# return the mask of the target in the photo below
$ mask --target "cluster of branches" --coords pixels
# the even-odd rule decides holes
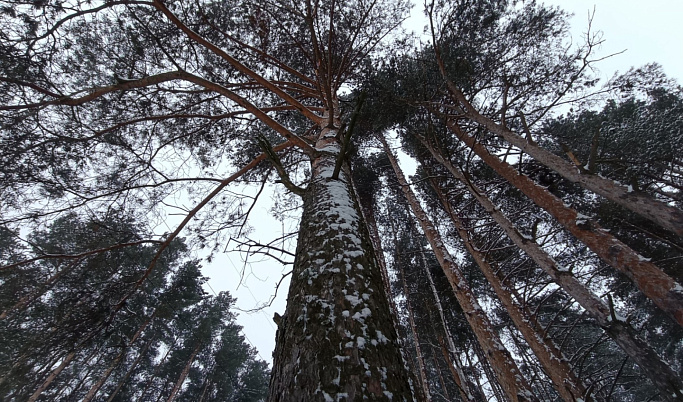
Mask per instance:
[[[367,201],[388,215],[383,248],[391,252],[402,302],[406,307],[406,332],[411,339],[416,371],[421,373],[424,393],[434,399],[453,398],[454,393],[464,400],[478,400],[485,394],[501,399],[551,399],[639,400],[680,398],[681,346],[681,265],[680,155],[668,150],[680,146],[681,88],[664,76],[656,64],[633,70],[587,96],[596,81],[590,76],[597,37],[588,35],[586,45],[573,53],[558,45],[565,37],[563,13],[531,4],[521,8],[462,1],[425,7],[432,21],[433,45],[416,56],[395,59],[368,84],[377,95],[378,109],[391,111],[367,122],[369,131],[378,133],[366,143],[381,149],[375,160],[374,184],[394,189]],[[442,267],[441,282],[450,282],[449,308],[460,314],[441,316],[441,323],[434,325],[435,306],[444,305],[417,286],[427,286],[429,264]],[[418,172],[408,184],[383,133],[389,126],[397,130],[402,150],[417,159]],[[610,98],[602,110],[573,112],[558,119],[547,113],[564,102],[578,104]],[[458,323],[466,322],[471,337],[444,349],[444,362],[433,357]],[[400,222],[418,221],[421,233],[409,230],[414,249],[396,234]],[[416,278],[402,285],[404,273],[412,270]],[[507,349],[496,358],[495,339]],[[406,204],[410,212],[380,206]],[[466,383],[476,369],[479,385]],[[486,309],[483,319],[472,318]],[[450,366],[453,376],[442,375]],[[476,353],[483,346],[485,359]],[[514,375],[521,370],[524,381]]]
[[[424,398],[479,400],[493,395],[500,400],[683,399],[680,367],[683,296],[680,271],[683,230],[681,136],[682,91],[654,66],[634,70],[598,89],[593,69],[599,37],[588,32],[584,45],[574,49],[568,41],[565,13],[533,2],[446,0],[425,3],[433,43],[381,61],[367,57],[385,44],[385,34],[400,24],[407,2],[276,0],[228,2],[141,1],[3,2],[0,44],[0,215],[7,244],[21,240],[20,230],[48,225],[68,213],[72,221],[109,222],[123,209],[140,221],[152,218],[173,198],[194,201],[194,207],[179,206],[185,218],[169,234],[131,238],[104,245],[55,252],[40,248],[35,257],[7,258],[2,274],[23,278],[39,266],[40,285],[6,308],[8,317],[42,297],[47,305],[60,299],[49,288],[61,283],[68,292],[78,288],[43,260],[67,264],[140,248],[153,254],[129,276],[117,272],[118,287],[109,297],[106,312],[95,314],[81,335],[84,348],[62,347],[63,353],[29,368],[41,374],[41,384],[22,385],[7,392],[39,395],[55,382],[54,368],[78,359],[88,361],[90,335],[123,320],[169,272],[161,268],[179,234],[193,221],[194,242],[217,249],[228,236],[243,239],[256,196],[226,190],[237,182],[263,184],[275,178],[293,195],[305,194],[312,175],[308,164],[343,142],[343,151],[336,154],[335,181],[343,158],[353,152],[357,191],[376,250],[386,249],[401,294],[400,303]],[[400,138],[401,146],[420,166],[412,186],[403,176],[386,135],[392,129]],[[149,383],[159,394],[210,388],[206,379],[181,388],[192,367],[176,363],[176,386]],[[83,372],[54,391],[94,389],[98,382]],[[208,342],[188,343],[181,361],[193,363]],[[117,365],[127,355],[114,347],[108,349]],[[9,279],[1,285],[9,296],[18,292]],[[378,162],[368,158],[373,146],[381,148]],[[563,117],[552,117],[564,105],[574,108]],[[344,84],[355,90],[347,98],[338,94]],[[239,244],[267,251],[261,244],[240,240]]]
[[[235,301],[226,292],[211,298],[201,289],[206,280],[197,261],[187,259],[188,249],[181,241],[175,241],[159,262],[158,268],[116,314],[116,308],[121,296],[131,291],[144,274],[148,263],[156,251],[155,245],[139,240],[138,230],[132,222],[122,217],[105,222],[84,221],[73,213],[55,220],[47,231],[34,232],[28,237],[32,250],[23,250],[10,233],[2,232],[2,265],[31,260],[20,269],[5,269],[1,272],[2,288],[0,295],[0,333],[3,338],[0,393],[6,400],[100,400],[105,396],[110,401],[163,399],[257,401],[265,396],[269,374],[266,362],[256,359],[256,350],[246,344],[231,309]]]

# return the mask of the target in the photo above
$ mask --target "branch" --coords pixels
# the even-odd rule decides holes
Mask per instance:
[[[337,180],[344,160],[349,146],[351,136],[357,120],[359,114],[367,95],[367,94],[364,90],[358,98],[358,102],[354,111],[348,128],[343,139],[342,146],[339,154],[337,158],[334,170],[332,175],[332,179]]]
[[[158,244],[162,241],[154,240],[142,240],[140,241],[118,244],[108,247],[76,254],[47,254],[12,264],[0,267],[0,271],[4,271],[41,260],[48,259],[76,259],[95,254],[106,252],[125,247],[140,245],[148,243],[154,243]]]
[[[296,107],[305,117],[317,124],[322,124],[323,119],[310,110],[293,97],[266,79],[262,76],[244,65],[221,49],[216,45],[205,39],[186,25],[165,6],[161,0],[153,0],[154,6],[160,11],[174,24],[190,38],[222,58],[242,73],[256,81],[291,105]]]
[[[24,105],[4,106],[0,106],[0,110],[19,110],[37,107],[41,107],[51,105],[60,105],[77,106],[91,101],[112,92],[145,87],[182,78],[182,71],[172,71],[124,82],[109,86],[90,89],[88,94],[80,97],[72,97],[78,93],[68,96],[61,96],[53,100]],[[6,77],[1,80],[11,82]],[[40,92],[46,93],[47,89]]]
[[[225,179],[208,195],[187,214],[185,218],[177,227],[174,232],[169,235],[159,248],[142,277],[136,283],[132,290],[125,295],[117,304],[110,317],[110,321],[113,320],[115,314],[124,306],[126,301],[138,290],[151,273],[163,252],[178,235],[187,224],[195,217],[197,213],[228,185],[258,165],[259,163],[267,158],[264,153],[255,158],[241,169],[229,177]],[[285,149],[294,145],[289,141],[276,145],[275,149],[280,150]]]
[[[301,138],[280,124],[262,110],[241,96],[231,91],[227,88],[223,86],[187,72],[181,72],[180,75],[188,81],[205,87],[221,94],[232,100],[241,106],[271,128],[299,147],[305,152],[310,155],[315,155],[319,152]]]
[[[282,184],[284,184],[287,189],[300,196],[303,196],[306,190],[300,187],[299,187],[292,182],[291,181],[288,174],[284,168],[277,154],[273,151],[272,147],[268,141],[264,136],[258,135],[257,140],[261,148],[277,172],[280,177]]]
[[[92,9],[82,10],[78,11],[73,14],[69,15],[58,21],[49,29],[42,35],[32,39],[34,43],[39,40],[43,39],[55,32],[59,27],[68,21],[74,18],[88,14],[96,13],[106,8],[118,5],[148,5],[152,7],[153,3],[148,1],[107,1],[102,6],[96,7]]]

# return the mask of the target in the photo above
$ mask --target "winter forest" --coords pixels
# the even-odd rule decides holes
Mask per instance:
[[[654,62],[602,80],[599,75],[601,36],[589,27],[582,38],[570,36],[567,12],[530,0],[305,0],[1,0],[0,5],[0,400],[7,401],[617,401],[683,401],[683,88]],[[230,251],[244,260],[267,260],[283,277],[266,293],[286,295],[286,310],[272,318],[277,329],[272,365],[244,338],[231,293],[208,288],[205,268]],[[424,16],[425,33],[417,39],[403,25],[411,10]],[[256,230],[271,232],[269,242],[250,235]],[[257,212],[256,203],[270,203],[269,216]]]

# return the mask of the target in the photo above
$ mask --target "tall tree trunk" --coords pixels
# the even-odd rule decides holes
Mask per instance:
[[[22,310],[34,302],[54,286],[55,283],[65,274],[69,272],[81,262],[79,259],[70,263],[69,265],[58,272],[39,285],[37,290],[30,291],[19,300],[12,306],[0,313],[0,320],[6,319],[10,313],[18,310]]]
[[[178,341],[178,337],[175,337],[172,345],[168,349],[161,360],[158,362],[154,368],[153,375],[149,376],[149,378],[140,396],[140,400],[144,400],[145,395],[149,389],[151,387],[159,372],[168,357],[174,349]],[[164,389],[166,384],[164,383]],[[151,400],[151,395],[149,399]]]
[[[178,379],[171,392],[166,402],[172,402],[176,397],[189,373],[190,369],[195,358],[201,349],[202,344],[198,343],[194,349],[187,362],[180,374]]]
[[[631,279],[638,288],[660,308],[672,317],[679,325],[683,325],[683,288],[672,278],[648,260],[642,257],[628,246],[613,236],[593,221],[578,214],[576,210],[568,206],[560,199],[523,174],[519,174],[512,166],[500,160],[497,156],[490,154],[484,146],[468,135],[454,121],[448,120],[447,125],[456,136],[479,156],[490,167],[526,195],[535,203],[549,213],[570,232],[592,250],[604,261]]]
[[[40,396],[51,384],[58,375],[69,365],[76,355],[76,350],[74,350],[68,354],[60,364],[59,366],[54,369],[46,379],[31,396],[27,401],[30,402],[35,402]]]
[[[459,390],[460,396],[463,401],[476,400],[469,389],[470,388],[466,381],[463,371],[459,364],[451,357],[451,353],[448,349],[441,335],[437,337],[440,347],[443,356],[454,380]]]
[[[521,249],[564,290],[577,301],[605,332],[639,365],[654,384],[658,387],[665,398],[673,400],[683,397],[683,383],[673,370],[668,366],[646,342],[640,339],[632,327],[586,287],[577,280],[570,271],[559,267],[552,257],[545,252],[536,242],[523,236],[509,219],[498,209],[484,193],[439,153],[429,143],[423,142],[437,162],[446,167],[449,172],[466,186],[472,195],[500,226],[516,246]]]
[[[154,340],[154,337],[150,337],[149,341],[145,345],[131,365],[123,377],[119,382],[116,388],[109,397],[106,402],[111,402],[114,398],[120,391],[123,387],[132,374],[135,369],[146,352],[152,344]]]
[[[151,322],[155,317],[158,310],[155,310],[142,324],[127,344],[123,348],[120,353],[116,356],[110,365],[100,377],[100,379],[91,387],[86,395],[81,402],[90,402],[102,386],[107,380],[111,374],[125,356],[127,351],[140,336],[144,330]]]
[[[484,254],[473,244],[468,231],[460,218],[455,213],[439,187],[432,181],[432,186],[445,210],[451,219],[457,231],[465,246],[494,290],[513,322],[524,338],[536,356],[561,397],[565,400],[570,401],[586,397],[586,387],[574,373],[568,361],[563,357],[561,352],[557,346],[531,326],[531,319],[517,303],[502,282],[486,259]]]
[[[503,388],[508,398],[513,401],[531,401],[536,400],[529,386],[522,377],[519,369],[492,326],[469,286],[467,280],[442,242],[440,235],[423,210],[413,192],[407,184],[402,172],[384,137],[380,136],[379,138],[390,161],[403,191],[414,214],[417,218],[444,272],[450,283],[467,320],[495,370],[496,377]]]
[[[457,364],[457,350],[448,326],[440,298],[435,286],[433,278],[429,269],[424,249],[420,248],[423,270],[428,281],[434,300],[434,304],[439,314],[439,320],[446,340],[448,345],[448,351],[452,357],[447,360],[451,363],[455,362],[454,369],[455,369],[455,373],[460,380],[459,385],[462,392],[462,399],[469,402],[475,399],[466,381],[463,373],[459,364]],[[444,342],[442,338],[439,338],[440,342]],[[435,327],[435,332],[437,331]]]
[[[462,108],[467,118],[483,126],[492,133],[501,137],[533,158],[537,161],[553,170],[569,181],[577,183],[583,187],[612,201],[619,205],[640,215],[656,223],[660,226],[678,235],[683,237],[683,211],[659,201],[643,193],[629,191],[627,187],[598,175],[584,174],[573,164],[527,140],[521,136],[481,114],[471,105],[457,86],[447,78],[443,65],[439,59],[440,68],[453,98]]]
[[[125,350],[122,350],[116,357],[105,371],[100,377],[96,383],[92,385],[88,392],[83,399],[82,402],[87,402],[91,401],[102,386],[107,380],[111,374],[121,361],[125,355]]]
[[[450,400],[449,392],[448,392],[444,376],[443,376],[439,363],[438,358],[433,345],[432,346],[432,355],[435,369],[437,372],[443,395],[446,399],[446,400]]]
[[[411,330],[415,343],[415,347],[421,383],[424,394],[427,401],[431,401],[431,395],[429,389],[429,385],[426,372],[424,358],[417,329],[415,324],[413,312],[411,305],[411,296],[407,284],[406,277],[403,266],[399,262],[398,268],[403,287],[403,289],[406,299],[406,306]]]
[[[296,254],[286,310],[278,329],[268,401],[321,401],[345,398],[349,400],[394,398],[398,400],[409,400],[413,398],[408,374],[401,354],[381,273],[357,202],[351,187],[349,166],[345,161],[337,179],[332,177],[341,149],[338,137],[338,122],[335,118],[334,126],[323,129],[315,146],[321,153],[312,160],[312,177],[303,197],[303,210]]]
[[[496,380],[496,376],[493,372],[490,361],[485,354],[478,342],[472,342],[473,349],[479,363],[492,391],[494,398],[499,402],[504,402],[508,401],[504,394],[502,387]],[[484,388],[481,383],[480,376],[473,376],[477,382],[477,386],[482,396]],[[468,363],[470,367],[474,367],[473,362],[468,354]],[[487,398],[482,398],[480,399],[484,400]]]

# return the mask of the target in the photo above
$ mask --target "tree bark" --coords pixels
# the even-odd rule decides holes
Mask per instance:
[[[566,179],[608,199],[627,209],[632,211],[656,223],[660,226],[678,235],[683,237],[683,211],[663,203],[643,193],[635,192],[629,192],[628,188],[614,181],[597,175],[583,174],[577,167],[558,156],[528,141],[518,134],[496,123],[489,118],[479,113],[469,102],[457,86],[446,77],[444,69],[440,66],[450,92],[454,100],[461,105],[466,117],[484,127],[494,134],[499,136],[529,155],[537,161],[553,170]]]
[[[463,401],[475,400],[475,398],[473,397],[460,366],[451,358],[450,353],[443,340],[443,337],[439,336],[437,338],[439,342],[441,351],[444,358],[454,380],[459,390],[460,396]]]
[[[570,271],[559,267],[552,257],[545,252],[536,242],[523,236],[509,219],[498,209],[485,194],[439,153],[429,143],[423,142],[437,162],[444,166],[457,179],[466,185],[472,195],[500,226],[516,246],[521,249],[563,289],[579,303],[596,322],[643,370],[650,379],[660,390],[664,398],[675,400],[683,397],[683,382],[669,366],[657,354],[645,341],[639,339],[634,329],[593,293],[576,279]]]
[[[477,301],[466,279],[450,254],[445,248],[440,235],[423,210],[411,189],[407,184],[402,172],[384,137],[380,136],[380,140],[395,172],[402,189],[414,214],[417,218],[441,266],[453,289],[455,295],[478,341],[484,350],[495,371],[497,378],[508,398],[513,401],[535,401],[536,399],[529,386],[523,378],[519,369],[488,320],[487,316]]]
[[[120,391],[123,387],[132,374],[135,369],[146,352],[152,344],[155,339],[152,336],[140,352],[129,368],[123,377],[119,382],[116,388],[109,397],[106,402],[111,402],[114,398]]]
[[[431,401],[431,396],[425,367],[425,363],[420,344],[420,340],[415,323],[413,313],[411,306],[410,295],[405,276],[404,270],[401,264],[398,264],[398,268],[401,279],[406,300],[406,306],[407,306],[409,322],[415,343],[415,347],[421,383],[424,394],[427,401]]]
[[[570,401],[582,398],[589,400],[586,394],[586,387],[574,373],[569,363],[563,356],[560,350],[551,340],[546,338],[530,325],[530,318],[513,298],[493,269],[486,259],[484,254],[473,244],[468,231],[462,221],[455,213],[438,186],[432,180],[432,186],[445,210],[450,217],[465,246],[494,290],[516,327],[524,337],[527,343],[532,350],[560,396],[566,401]]]
[[[351,187],[349,166],[345,161],[339,179],[333,179],[332,174],[341,150],[338,138],[338,121],[334,125],[323,129],[316,144],[319,155],[314,158],[312,165],[312,177],[303,197],[303,210],[296,254],[286,310],[278,329],[268,401],[299,401],[360,400],[366,398],[372,400],[413,400],[409,378],[401,354],[382,277],[359,206]]]
[[[76,349],[68,354],[60,364],[59,366],[54,369],[46,379],[31,396],[27,401],[30,402],[35,402],[40,396],[50,385],[59,374],[69,365],[76,355]]]
[[[441,370],[437,356],[437,355],[434,349],[434,346],[432,346],[432,353],[434,364],[435,369],[437,372],[441,386],[443,395],[446,399],[446,400],[450,400],[449,392],[448,392],[444,377]]]
[[[104,383],[105,383],[113,371],[125,356],[128,350],[142,334],[144,330],[152,321],[156,316],[157,310],[155,309],[153,313],[145,320],[127,344],[123,347],[121,351],[114,359],[110,365],[100,377],[100,379],[91,387],[86,395],[81,402],[90,402],[95,396]]]
[[[448,351],[451,355],[453,359],[447,359],[454,369],[455,378],[460,388],[462,400],[471,401],[475,399],[466,381],[463,373],[459,364],[453,365],[457,358],[456,352],[457,352],[452,336],[448,327],[442,304],[434,283],[427,261],[425,254],[424,249],[420,249],[423,270],[428,281],[434,300],[434,304],[439,314],[439,320],[448,345]],[[443,339],[439,338],[439,342],[443,343]]]
[[[175,398],[180,390],[181,387],[186,378],[189,373],[191,366],[196,356],[201,349],[201,343],[198,343],[194,349],[185,366],[182,371],[167,400],[167,402],[172,402]]]
[[[484,146],[468,135],[453,121],[447,121],[447,125],[456,136],[479,156],[490,167],[526,195],[535,203],[549,213],[572,234],[581,241],[607,263],[631,279],[638,288],[660,308],[675,320],[679,325],[683,325],[683,287],[672,278],[648,260],[642,257],[628,246],[620,241],[587,217],[583,217],[557,197],[526,176],[517,172],[512,166],[500,160],[497,156],[490,154]]]

